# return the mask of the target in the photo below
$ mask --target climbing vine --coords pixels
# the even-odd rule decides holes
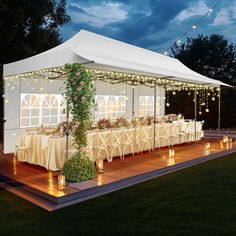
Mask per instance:
[[[67,160],[63,167],[61,173],[65,175],[67,180],[76,181],[80,181],[89,179],[93,178],[95,174],[95,170],[93,162],[89,160],[89,156],[86,151],[87,143],[87,132],[88,126],[91,120],[90,108],[91,108],[94,102],[94,94],[95,90],[92,83],[91,76],[86,70],[83,65],[77,64],[66,64],[65,69],[67,70],[68,78],[65,83],[66,87],[66,93],[65,93],[71,118],[71,132],[73,136],[76,152],[72,155],[71,159]]]

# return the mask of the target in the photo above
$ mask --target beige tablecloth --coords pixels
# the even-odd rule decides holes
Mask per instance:
[[[25,139],[27,139],[30,144],[30,149],[29,147],[28,155],[23,155],[19,156],[19,161],[27,162],[33,164],[39,165],[46,168],[46,169],[54,171],[60,170],[63,166],[66,160],[65,149],[66,151],[66,137],[54,136],[51,137],[46,135],[35,134],[33,135],[25,135],[20,137],[20,144],[23,144]],[[69,137],[69,146],[71,146],[71,137]]]
[[[111,149],[113,148],[112,143],[112,134],[116,133],[117,136],[121,135],[120,149],[124,155],[132,153],[132,146],[126,146],[126,142],[128,142],[128,137],[124,134],[126,130],[129,135],[133,136],[133,149],[134,153],[150,150],[154,147],[154,126],[142,126],[144,127],[133,128],[127,129],[129,128],[116,129],[101,131],[89,131],[87,136],[88,138],[88,147],[91,160],[95,161],[100,158],[113,160],[111,157],[120,156],[120,152],[119,148]],[[66,151],[66,136],[61,137],[49,136],[37,134],[25,135],[20,137],[20,144],[26,143],[30,144],[28,155],[21,155],[18,160],[42,166],[49,170],[56,171],[62,168],[66,160],[65,149]],[[179,121],[180,135],[177,137],[172,135],[173,133],[173,123],[156,124],[156,137],[155,146],[156,148],[165,146],[178,144],[186,142],[190,142],[195,140],[194,131],[195,133],[195,126],[194,122]],[[202,136],[202,122],[196,122],[196,140],[200,140]],[[99,148],[102,145],[106,146],[107,152],[104,151],[99,154]],[[69,148],[71,145],[71,137],[69,137]],[[101,137],[106,140],[101,143]],[[142,140],[149,140],[145,142]]]

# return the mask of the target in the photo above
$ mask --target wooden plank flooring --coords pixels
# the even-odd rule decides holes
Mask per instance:
[[[147,153],[138,154],[133,157],[132,155],[126,156],[124,160],[115,157],[112,163],[104,162],[104,174],[97,174],[95,180],[98,185],[104,185],[134,176],[160,169],[172,165],[195,159],[199,157],[204,157],[205,143],[210,141],[208,140],[203,140],[195,144],[187,144],[175,146],[175,157],[170,158],[168,154],[169,148],[163,148],[151,154]],[[57,177],[60,172],[51,172],[41,167],[17,161],[12,155],[2,155],[0,158],[0,175],[10,178],[25,185],[52,196],[58,198],[72,194],[81,191],[79,190],[68,186],[63,190],[58,190]],[[222,151],[220,148],[219,141],[215,140],[211,140],[211,154]],[[236,147],[235,141],[231,147]]]

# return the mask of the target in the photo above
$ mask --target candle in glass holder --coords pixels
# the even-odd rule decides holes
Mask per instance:
[[[173,149],[169,149],[169,157],[174,157],[175,155],[175,150]]]
[[[58,186],[59,190],[61,190],[65,188],[65,176],[63,175],[59,175],[58,178]]]
[[[103,165],[103,159],[99,159],[96,161],[97,167],[97,169],[99,173],[103,173],[104,172]]]
[[[207,142],[205,146],[206,151],[207,150],[210,150],[211,147],[209,142]]]
[[[223,140],[220,140],[220,149],[224,149],[224,144]]]
[[[224,144],[229,142],[229,140],[228,136],[224,136],[223,138],[223,142]]]

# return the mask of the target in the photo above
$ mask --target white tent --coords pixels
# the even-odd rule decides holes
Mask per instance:
[[[97,69],[96,71],[104,70],[125,73],[150,77],[153,79],[164,78],[171,80],[176,80],[186,82],[190,84],[196,83],[197,84],[218,87],[222,85],[227,85],[219,81],[205,77],[191,70],[181,63],[179,60],[112,39],[83,30],[82,30],[69,40],[54,48],[32,57],[4,65],[5,89],[5,115],[6,121],[4,131],[4,135],[6,142],[4,142],[4,153],[13,152],[16,144],[16,137],[24,132],[24,126],[21,122],[21,118],[25,118],[22,114],[22,97],[31,94],[40,96],[45,93],[45,89],[41,90],[41,87],[47,87],[47,94],[61,94],[63,92],[58,90],[63,84],[63,80],[57,80],[52,83],[44,76],[38,81],[38,75],[44,75],[44,72],[51,68],[62,67],[67,63],[88,63],[87,67],[90,69]],[[155,96],[154,90],[146,86],[138,86],[142,89],[135,89],[126,83],[126,88],[123,84],[111,85],[112,86],[118,86],[113,91],[110,86],[102,81],[96,81],[96,88],[97,94],[107,96],[115,95],[120,96],[120,91],[126,91],[126,96],[137,98],[141,96]],[[139,116],[139,99],[130,99],[126,101],[126,116]],[[164,100],[160,99],[165,96],[165,89],[160,87],[157,92],[156,96],[160,98],[159,114],[164,114]],[[31,72],[37,71],[36,78]],[[13,76],[21,74],[21,76]]]
[[[82,30],[69,40],[54,48],[32,57],[4,65],[4,77],[24,73],[41,70],[47,68],[63,66],[67,63],[79,63],[94,62],[88,66],[91,68],[96,68],[142,75],[160,77],[171,77],[172,80],[176,80],[193,83],[210,85],[213,86],[227,85],[221,82],[201,75],[189,69],[178,60],[152,51],[141,48],[115,40],[93,33],[83,30]]]

